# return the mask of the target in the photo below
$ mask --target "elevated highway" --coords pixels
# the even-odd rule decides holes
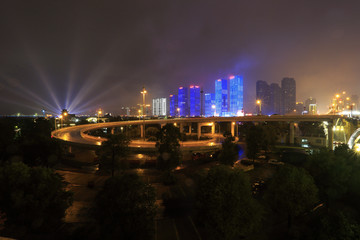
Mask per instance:
[[[333,148],[333,127],[336,121],[340,118],[346,118],[338,115],[283,115],[262,116],[223,117],[193,118],[156,119],[154,120],[147,120],[125,121],[90,124],[76,126],[59,129],[52,132],[52,137],[68,142],[70,144],[91,147],[100,146],[102,142],[107,140],[105,138],[97,137],[89,135],[88,132],[94,130],[102,128],[113,128],[135,125],[141,126],[140,127],[141,138],[144,138],[145,134],[146,125],[153,125],[157,124],[161,126],[169,123],[180,127],[180,131],[183,132],[183,127],[193,123],[197,123],[197,135],[199,139],[201,135],[201,127],[206,126],[211,127],[211,135],[215,136],[215,124],[225,122],[231,123],[231,131],[232,135],[235,135],[235,128],[238,122],[286,122],[290,123],[289,135],[290,137],[290,143],[294,143],[294,123],[303,122],[326,122],[328,131],[327,138],[329,148]],[[219,148],[220,144],[214,140],[202,141],[182,142],[180,147],[185,148],[193,149],[205,148],[214,149]],[[155,142],[138,141],[133,140],[130,145],[131,148],[150,149],[155,149]],[[191,126],[189,130],[191,134]]]

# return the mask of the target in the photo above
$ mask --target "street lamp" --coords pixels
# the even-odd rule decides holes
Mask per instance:
[[[179,118],[180,116],[180,108],[177,108],[177,114]]]
[[[141,110],[139,108],[138,112],[139,114],[139,121],[140,119],[141,114],[140,116],[141,113]]]
[[[147,93],[147,92],[145,88],[144,86],[141,92],[141,94],[143,95],[143,99],[142,114],[144,119],[144,117],[145,113],[144,115],[145,105],[145,96]]]
[[[98,121],[97,121],[99,124],[99,119],[101,114],[102,114],[102,110],[100,108],[98,111],[98,120],[97,118]]]
[[[61,115],[59,116],[60,120],[60,128],[62,128],[62,127],[63,123],[62,125],[63,115]]]
[[[257,100],[256,103],[259,107],[259,115],[261,115],[261,100]]]
[[[216,105],[212,105],[211,108],[212,108],[214,112],[213,117],[216,115]]]

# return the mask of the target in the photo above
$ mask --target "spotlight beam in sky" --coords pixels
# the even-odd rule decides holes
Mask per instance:
[[[20,97],[24,98],[28,101],[30,101],[35,103],[39,105],[39,107],[45,107],[54,112],[58,112],[57,111],[56,107],[53,106],[43,99],[29,89],[23,86],[20,82],[13,78],[12,78],[2,75],[2,78],[6,79],[7,82],[10,83],[13,88],[4,85],[4,86],[7,90]],[[21,92],[17,91],[20,90]],[[17,89],[12,89],[15,88]]]

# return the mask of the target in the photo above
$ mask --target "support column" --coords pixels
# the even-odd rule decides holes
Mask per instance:
[[[192,134],[192,124],[190,122],[189,127],[189,134]]]
[[[333,131],[333,123],[334,122],[330,121],[328,123],[328,127],[327,131],[328,129],[327,141],[327,145],[330,150],[333,150],[333,142],[334,138]]]
[[[211,127],[211,132],[214,137],[215,131],[215,122],[214,122]]]
[[[145,125],[141,124],[140,127],[141,138],[144,138],[145,136]]]
[[[290,144],[294,144],[294,122],[290,122],[290,126],[289,137],[289,142]]]
[[[179,124],[180,133],[183,133],[183,130],[184,124],[182,123]]]
[[[231,122],[231,136],[235,136],[235,122]]]
[[[200,139],[201,133],[201,128],[202,124],[200,123],[198,123],[197,130],[197,135],[198,141]]]
[[[111,134],[114,135],[115,128],[113,128],[115,127],[111,128]]]

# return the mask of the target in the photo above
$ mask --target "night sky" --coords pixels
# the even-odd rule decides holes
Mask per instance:
[[[297,100],[302,101],[311,96],[318,100],[319,109],[324,112],[329,105],[331,97],[337,92],[344,90],[351,94],[360,94],[360,1],[349,1],[313,0],[309,1],[239,0],[235,1],[185,0],[144,1],[69,0],[24,1],[0,0],[0,115],[20,112],[27,114],[38,112],[43,108],[52,113],[68,106],[73,113],[94,113],[99,106],[106,112],[119,113],[122,106],[135,106],[142,101],[140,93],[143,84],[149,92],[148,104],[153,97],[167,97],[171,93],[176,93],[179,85],[200,84],[206,92],[214,90],[214,80],[234,74],[243,75],[245,88],[245,111],[253,111],[255,104],[255,84],[257,80],[279,83],[283,77],[294,77],[297,83]]]

